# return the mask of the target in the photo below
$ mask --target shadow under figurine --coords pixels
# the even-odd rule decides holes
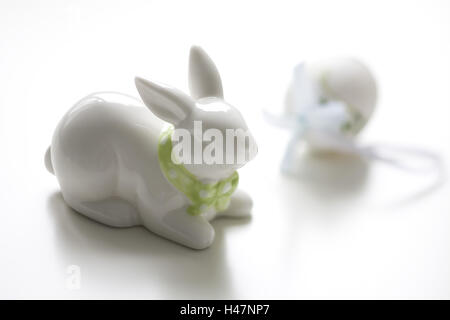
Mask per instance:
[[[65,202],[75,210],[94,220],[113,227],[130,227],[140,225],[161,236],[194,249],[204,249],[211,245],[216,233],[209,222],[219,216],[245,217],[250,215],[253,200],[243,191],[237,189],[239,179],[236,170],[254,157],[257,151],[255,142],[240,112],[223,100],[222,84],[217,68],[207,54],[200,47],[191,47],[188,77],[191,97],[174,88],[139,78],[135,79],[136,86],[144,104],[138,99],[119,93],[94,93],[77,102],[64,116],[55,130],[51,145],[46,152],[45,161],[47,169],[57,177]],[[232,147],[234,161],[202,161],[182,162],[172,151],[182,142],[194,148],[182,149],[182,155],[194,160],[199,145],[203,151],[221,136],[226,137],[230,129],[237,133],[232,142],[243,136],[249,143],[238,143]],[[214,155],[229,155],[228,143],[214,144]],[[176,141],[175,136],[178,131],[190,134],[188,141]],[[209,136],[197,134],[198,126],[213,133]],[[237,154],[246,154],[245,158],[235,162]]]

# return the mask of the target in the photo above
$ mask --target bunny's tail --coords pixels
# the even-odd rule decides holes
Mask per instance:
[[[50,173],[54,174],[54,171],[51,159],[51,147],[49,146],[45,154],[45,165],[47,169]]]

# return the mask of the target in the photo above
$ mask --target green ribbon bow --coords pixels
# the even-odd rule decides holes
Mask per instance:
[[[169,182],[181,192],[190,200],[191,204],[186,211],[192,215],[199,215],[203,213],[207,210],[212,207],[218,212],[226,210],[230,203],[230,197],[236,189],[239,181],[237,170],[227,178],[218,181],[214,183],[207,184],[200,181],[181,164],[177,164],[173,162],[171,157],[172,147],[172,139],[173,127],[169,127],[168,129],[163,131],[160,136],[158,146],[158,156],[161,170]]]

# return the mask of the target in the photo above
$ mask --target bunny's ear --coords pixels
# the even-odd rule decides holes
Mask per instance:
[[[195,106],[193,99],[179,90],[162,84],[159,84],[137,77],[135,79],[136,87],[145,105],[158,117],[172,124],[177,124],[187,117],[187,116]]]
[[[206,53],[203,49],[197,46],[193,46],[190,51],[189,68],[189,86],[191,95],[194,99],[198,99],[206,97],[216,97],[223,98],[223,90],[220,75],[213,61]]]

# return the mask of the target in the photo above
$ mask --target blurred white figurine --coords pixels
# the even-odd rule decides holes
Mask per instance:
[[[431,168],[436,168],[436,163],[440,162],[439,157],[430,152],[418,149],[382,146],[360,146],[356,141],[356,137],[370,119],[376,106],[377,98],[377,89],[376,82],[371,72],[362,62],[352,58],[334,58],[324,60],[302,63],[294,68],[293,77],[287,92],[285,102],[285,113],[281,116],[277,116],[266,113],[266,118],[273,124],[291,130],[292,134],[282,162],[282,170],[289,173],[294,166],[296,148],[299,141],[305,141],[312,152],[331,152],[356,154],[369,159],[378,159],[404,169],[419,171],[426,171]],[[406,163],[409,158],[419,159],[422,163],[418,166],[412,166]],[[425,160],[426,167],[422,166]]]
[[[221,79],[216,67],[207,54],[200,47],[193,47],[190,54],[189,75],[190,96],[172,87],[136,78],[135,83],[143,103],[138,99],[119,93],[99,93],[90,95],[80,100],[62,119],[55,130],[52,142],[45,156],[45,163],[48,170],[57,176],[65,202],[72,208],[93,220],[115,227],[127,227],[142,225],[157,234],[191,248],[202,249],[212,245],[215,233],[209,221],[220,215],[237,217],[250,215],[252,200],[247,194],[237,189],[238,177],[236,170],[256,155],[256,146],[250,133],[248,137],[253,144],[236,145],[236,152],[246,153],[249,157],[239,162],[178,162],[173,151],[177,145],[171,145],[177,132],[187,133],[188,140],[181,140],[190,148],[182,150],[183,156],[196,157],[197,147],[209,146],[212,139],[196,133],[198,125],[210,130],[215,138],[226,135],[229,130],[248,131],[246,123],[239,111],[224,101]],[[229,151],[224,145],[216,144],[215,155],[228,155]]]

